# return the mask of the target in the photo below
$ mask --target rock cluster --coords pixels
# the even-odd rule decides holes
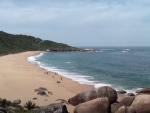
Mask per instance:
[[[150,88],[141,89],[141,90],[136,92],[139,94],[135,95],[132,93],[127,93],[126,95],[126,91],[117,91],[110,87],[106,86],[98,88],[86,91],[78,94],[73,97],[69,98],[68,101],[71,105],[76,106],[74,110],[74,113],[150,113]],[[124,96],[118,103],[117,99],[118,97],[116,96],[119,94],[123,94]]]
[[[149,88],[145,88],[138,91],[136,95],[132,93],[127,93],[124,91],[117,91],[114,89],[110,87],[106,86],[102,87],[101,87],[85,91],[78,94],[73,97],[69,98],[68,101],[62,99],[58,99],[55,101],[61,101],[60,103],[56,103],[50,104],[46,106],[40,107],[36,106],[34,102],[33,103],[30,101],[26,103],[27,106],[30,105],[30,107],[25,107],[25,108],[30,109],[31,112],[38,113],[69,113],[66,105],[70,104],[74,106],[75,106],[74,111],[74,113],[150,113],[150,95]],[[8,101],[5,99],[0,99],[0,113],[15,112],[22,112],[21,109],[24,112],[24,107],[20,106],[21,100],[19,99],[15,100],[12,102]],[[49,90],[43,87],[38,87],[40,88],[33,90],[38,94],[44,96],[42,95],[52,94],[52,92],[48,91]],[[118,96],[120,95],[120,94],[125,96],[118,101]],[[38,98],[34,98],[34,100],[36,99]]]
[[[48,91],[48,89],[43,87],[39,87],[38,89],[34,89],[34,92],[37,92],[38,95],[44,96],[48,96],[49,95],[47,94],[52,95],[54,94],[50,91]]]
[[[32,110],[36,113],[68,113],[66,105],[57,103],[56,104],[52,104],[45,106],[41,108],[38,108]]]

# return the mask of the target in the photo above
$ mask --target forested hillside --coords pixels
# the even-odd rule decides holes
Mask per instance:
[[[51,41],[47,40],[43,40],[39,38],[36,38],[32,36],[22,35],[15,35],[6,33],[2,31],[0,31],[0,55],[3,55],[13,53],[28,51],[35,51],[39,50],[44,51],[48,49],[50,50],[65,51],[75,51],[79,49],[66,45],[67,44],[58,43]]]

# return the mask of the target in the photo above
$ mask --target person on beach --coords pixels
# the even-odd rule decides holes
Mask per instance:
[[[58,81],[57,79],[57,83],[60,83],[59,79]]]
[[[62,76],[61,79],[62,81]]]

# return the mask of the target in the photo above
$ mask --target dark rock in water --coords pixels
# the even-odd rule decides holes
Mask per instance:
[[[127,93],[127,96],[136,96],[132,93]]]
[[[136,97],[131,105],[131,107],[133,107],[136,111],[138,113],[150,113],[150,95],[140,95],[136,96]]]
[[[144,88],[135,92],[138,93],[148,93],[149,95],[150,92],[150,88]]]
[[[15,100],[12,102],[15,104],[20,104],[21,102],[21,100],[19,99]]]
[[[0,113],[7,113],[7,112],[4,108],[0,107]]]
[[[116,92],[119,92],[117,93],[124,94],[128,92],[121,90],[120,90]]]
[[[131,105],[134,100],[134,97],[132,96],[126,96],[128,97],[124,97],[120,102],[117,110],[122,106],[123,106],[127,107]]]
[[[116,113],[116,111],[117,111],[119,107],[119,103],[118,102],[114,102],[116,103],[111,104],[111,113]]]
[[[69,103],[74,106],[78,105],[78,104],[86,102],[100,97],[106,97],[110,100],[109,101],[110,104],[116,102],[117,98],[117,92],[112,88],[107,86],[103,86],[105,87],[102,87],[95,89],[90,90],[83,92],[80,93],[69,99],[68,98],[68,103]]]
[[[107,97],[103,97],[101,98],[97,98],[93,100],[83,103],[82,103],[75,107],[74,112],[75,113],[108,113],[109,109],[109,101]]]
[[[117,112],[118,113],[136,113],[136,110],[134,108],[130,107],[123,106],[119,108]]]
[[[60,104],[56,104],[58,103],[54,104],[51,104],[43,107],[39,109],[34,109],[32,110],[36,113],[68,113],[66,105]]]
[[[46,91],[41,90],[36,94],[43,96],[43,95],[45,96],[48,95],[44,92]]]

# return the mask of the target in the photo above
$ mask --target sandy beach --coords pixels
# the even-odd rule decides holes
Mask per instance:
[[[27,57],[41,53],[40,51],[36,51],[32,52],[25,52],[16,54],[12,54],[0,57],[0,89],[1,93],[0,94],[0,98],[5,98],[12,101],[16,99],[21,99],[21,103],[22,105],[29,100],[30,100],[34,101],[37,105],[42,106],[50,104],[60,102],[55,100],[59,99],[63,99],[67,100],[71,97],[78,93],[86,90],[92,88],[92,86],[82,85],[77,82],[71,80],[67,78],[62,77],[62,81],[61,80],[61,76],[59,75],[55,75],[54,71],[49,73],[51,74],[45,74],[47,71],[39,67],[35,64],[31,64],[31,63],[27,61]],[[54,94],[47,97],[43,96],[36,95],[38,94],[33,90],[40,87],[44,87],[46,88]],[[74,107],[70,105],[67,105],[67,108],[70,113],[73,113],[73,109]],[[61,81],[61,83],[56,83],[57,79]],[[33,100],[33,98],[37,98],[37,100]]]

